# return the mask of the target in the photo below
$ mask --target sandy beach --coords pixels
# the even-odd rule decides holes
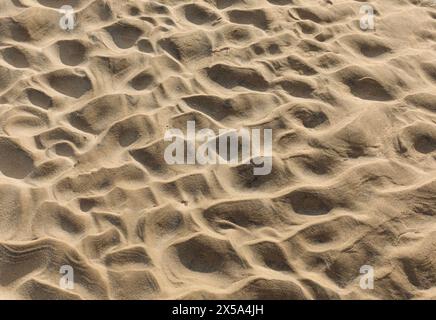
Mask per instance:
[[[0,299],[433,299],[436,295],[436,0],[166,0],[0,0]],[[233,142],[226,134],[240,133]]]

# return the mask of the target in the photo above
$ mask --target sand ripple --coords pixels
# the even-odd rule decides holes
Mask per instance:
[[[206,0],[189,3],[183,0],[144,1],[140,0],[13,0],[0,3],[0,297],[27,299],[166,299],[170,298],[213,299],[350,299],[375,298],[396,299],[436,297],[436,32],[436,8],[423,1],[371,0],[376,10],[376,30],[368,33],[359,29],[359,9],[362,1],[340,0]],[[169,128],[183,128],[189,120],[195,120],[198,128],[273,128],[273,172],[266,176],[253,176],[251,165],[230,166],[170,165],[164,161],[164,131]],[[58,7],[71,4],[76,10],[77,27],[72,31],[60,30]],[[367,264],[375,268],[375,290],[364,290],[359,287],[360,267]],[[75,290],[62,289],[59,284],[61,265],[74,267]]]

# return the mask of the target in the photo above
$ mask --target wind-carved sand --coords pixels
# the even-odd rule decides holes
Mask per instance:
[[[341,0],[212,0],[196,1],[174,0],[147,1],[137,0],[16,0],[0,2],[0,295],[4,299],[338,299],[397,299],[436,298],[436,7],[426,0],[385,0],[369,1],[375,10],[375,30],[362,31],[359,26],[361,1]],[[196,121],[197,129],[273,129],[273,167],[270,175],[254,176],[252,165],[169,165],[164,161],[165,131],[171,128],[185,130],[187,121]],[[75,9],[76,27],[66,32],[59,27],[59,7],[70,4]],[[374,290],[365,290],[359,285],[361,266],[374,267]],[[60,287],[60,267],[66,265],[74,269],[74,290]]]

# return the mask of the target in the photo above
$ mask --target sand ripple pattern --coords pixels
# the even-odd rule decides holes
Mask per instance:
[[[359,9],[363,1],[339,0],[213,0],[195,1],[173,0],[148,1],[136,0],[13,0],[0,2],[0,297],[26,299],[225,299],[352,299],[371,298],[400,299],[436,297],[436,8],[424,0],[370,0],[376,11],[376,30],[367,33],[359,29]],[[188,120],[195,120],[198,128],[273,128],[273,172],[266,176],[253,176],[250,165],[227,166],[167,165],[163,159],[165,129],[184,129]],[[72,32],[59,29],[60,5],[72,5],[76,10],[76,27]],[[369,264],[375,268],[375,290],[362,290],[359,285],[360,266]],[[59,285],[59,267],[70,264],[75,270],[75,290],[63,290]]]

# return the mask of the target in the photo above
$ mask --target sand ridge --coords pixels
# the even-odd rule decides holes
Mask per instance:
[[[430,1],[408,0],[368,0],[375,10],[375,30],[362,31],[359,25],[361,1],[343,0],[158,0],[16,0],[0,2],[0,299],[403,299],[436,297],[436,58],[436,5]],[[170,165],[164,161],[165,131],[172,127],[185,131],[187,121],[195,121],[198,129],[273,129],[273,158],[271,175],[253,176],[253,165]],[[68,4],[76,10],[74,30],[61,30],[59,8]],[[374,290],[365,290],[359,285],[361,266],[370,265],[375,270]],[[65,264],[74,269],[74,290],[60,288],[60,269]]]

